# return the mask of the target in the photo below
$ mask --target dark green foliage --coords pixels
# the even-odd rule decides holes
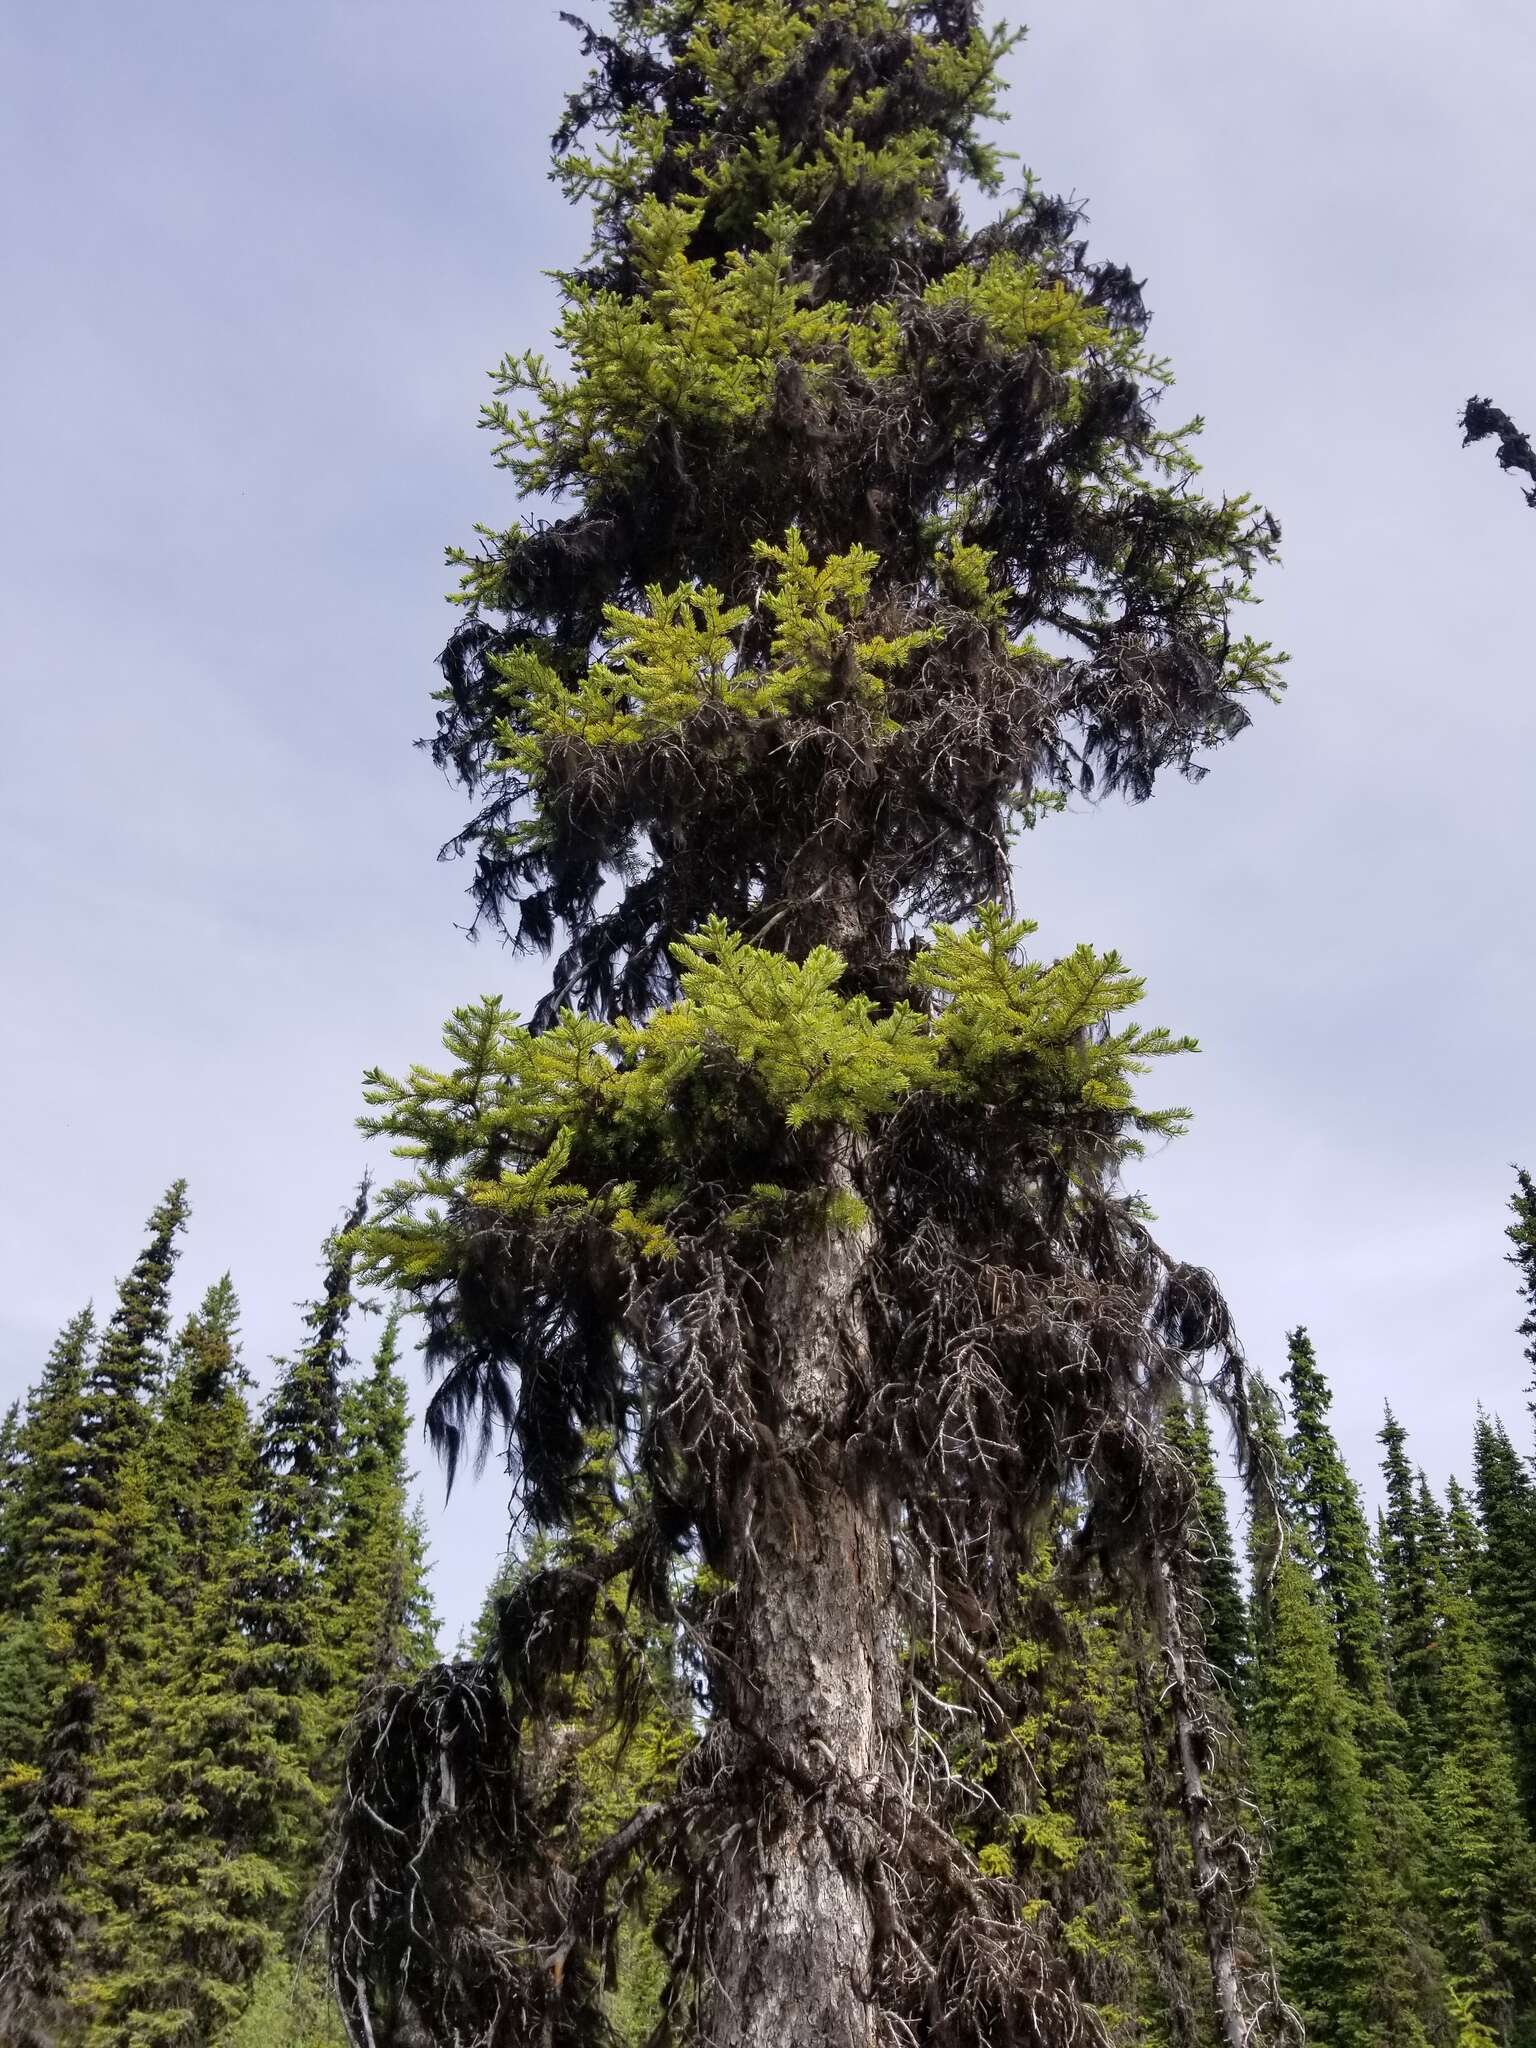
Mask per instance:
[[[1379,1534],[1393,1699],[1407,1731],[1410,1761],[1421,1777],[1434,1753],[1439,1710],[1439,1659],[1436,1635],[1435,1600],[1437,1531],[1433,1514],[1426,1519],[1424,1494],[1406,1457],[1406,1434],[1388,1406],[1379,1439],[1386,1450],[1382,1465],[1387,1499]]]
[[[118,1291],[116,1305],[85,1375],[75,1434],[61,1455],[72,1471],[70,1497],[60,1507],[51,1540],[57,1547],[48,1600],[49,1646],[58,1661],[33,1781],[21,1818],[19,1843],[0,1875],[0,2038],[23,2048],[46,2048],[63,1998],[82,1919],[75,1891],[82,1874],[82,1812],[89,1794],[102,1691],[115,1664],[140,1647],[148,1600],[143,1450],[150,1425],[149,1398],[159,1387],[170,1317],[169,1285],[187,1212],[184,1183],[176,1182],[149,1220],[147,1245]]]
[[[0,1861],[14,1848],[17,1811],[48,1722],[53,1693],[62,1671],[47,1642],[49,1618],[56,1603],[59,1536],[78,1506],[77,1465],[85,1377],[95,1333],[93,1312],[87,1307],[62,1330],[22,1411],[9,1417],[11,1432],[0,1491],[0,1775],[6,1804],[0,1811]]]
[[[351,1313],[353,1250],[345,1234],[361,1225],[368,1205],[365,1181],[340,1231],[327,1241],[322,1294],[304,1311],[308,1337],[295,1357],[283,1363],[262,1417],[260,1449],[263,1481],[258,1513],[259,1531],[272,1559],[275,1574],[270,1593],[275,1627],[282,1628],[280,1611],[289,1588],[299,1599],[324,1562],[333,1527],[342,1447],[343,1382],[350,1362],[346,1346],[348,1320]]]
[[[1509,1203],[1515,1219],[1504,1232],[1512,1247],[1506,1258],[1520,1274],[1519,1287],[1527,1312],[1519,1327],[1519,1333],[1526,1341],[1526,1356],[1536,1369],[1536,1183],[1525,1169],[1516,1169],[1516,1192]]]
[[[1529,1821],[1536,1827],[1536,1487],[1528,1462],[1519,1455],[1499,1419],[1479,1416],[1474,1442],[1474,1479],[1486,1547],[1477,1575],[1477,1592],[1494,1650],[1514,1737],[1523,1798]],[[1510,1204],[1514,1219],[1505,1232],[1512,1248],[1507,1257],[1517,1270],[1525,1314],[1519,1328],[1536,1375],[1536,1182],[1522,1169]],[[1532,1377],[1532,1414],[1536,1418],[1536,1377]]]
[[[6,1945],[0,1958],[0,2039],[13,2048],[316,2048],[339,2039],[310,1971],[294,1974],[299,1907],[316,1878],[324,1813],[336,1779],[336,1739],[365,1685],[418,1667],[431,1652],[421,1528],[407,1501],[405,1390],[396,1370],[396,1322],[390,1318],[371,1374],[345,1382],[350,1259],[332,1240],[322,1297],[306,1315],[306,1344],[280,1375],[257,1438],[238,1352],[238,1306],[228,1277],[215,1283],[169,1347],[169,1278],[186,1206],[179,1186],[151,1219],[150,1242],[124,1285],[95,1359],[89,1311],[68,1325],[0,1446],[0,1539],[8,1569],[0,1596],[0,1710],[8,1712],[10,1829],[0,1840]]]
[[[404,1454],[409,1421],[406,1385],[399,1374],[398,1316],[388,1315],[369,1376],[345,1391],[342,1406],[338,1509],[327,1574],[335,1664],[336,1719],[347,1721],[372,1686],[413,1676],[433,1660],[435,1627],[428,1588],[424,1529],[409,1505],[410,1475]]]
[[[1425,1876],[1430,1830],[1421,1792],[1407,1769],[1408,1731],[1391,1697],[1386,1619],[1364,1508],[1328,1420],[1333,1398],[1304,1329],[1291,1333],[1286,1382],[1290,1395],[1292,1428],[1288,1445],[1295,1509],[1332,1634],[1335,1665],[1350,1702],[1354,1740],[1367,1793],[1375,1865],[1386,1909],[1377,1940],[1377,1975],[1372,2008],[1383,2039],[1435,2034],[1446,2018],[1442,1961],[1436,1950],[1437,1903]],[[1426,1522],[1421,1496],[1418,1522]]]
[[[1536,1861],[1519,1794],[1510,1730],[1488,1637],[1472,1587],[1481,1538],[1460,1489],[1452,1493],[1449,1529],[1434,1562],[1437,1621],[1437,1753],[1428,1791],[1432,1849],[1429,1867],[1436,1894],[1437,1932],[1449,1965],[1449,1987],[1468,2037],[1503,2042],[1529,2038],[1520,2025],[1532,2017],[1536,1978]]]
[[[1388,2042],[1424,2040],[1423,2028],[1399,1996],[1398,1933],[1390,1919],[1394,1902],[1356,1735],[1356,1707],[1338,1669],[1333,1606],[1319,1580],[1298,1506],[1298,1476],[1279,1437],[1278,1416],[1266,1414],[1264,1425],[1282,1492],[1276,1512],[1254,1514],[1249,1554],[1255,1590],[1255,1679],[1249,1720],[1255,1783],[1269,1825],[1263,1896],[1274,1928],[1281,1981],[1314,2038],[1337,2048],[1387,2048]],[[1308,1359],[1293,1345],[1292,1364],[1305,1381]],[[1317,1416],[1316,1389],[1308,1397]]]
[[[1335,1653],[1341,1677],[1359,1702],[1373,1709],[1386,1702],[1386,1639],[1382,1592],[1375,1573],[1368,1525],[1358,1489],[1350,1475],[1327,1419],[1333,1399],[1304,1328],[1290,1333],[1285,1383],[1289,1393],[1292,1427],[1288,1447],[1296,1501],[1333,1624]]]
[[[237,1306],[228,1277],[214,1285],[182,1333],[148,1450],[145,1521],[155,1538],[153,1604],[137,1657],[116,1683],[104,1719],[86,1866],[92,1937],[76,1999],[91,2048],[135,2048],[200,2039],[241,2009],[247,1981],[267,1950],[271,1897],[284,1891],[284,1874],[248,1854],[240,1787],[242,1759],[226,1737],[243,1704],[214,1694],[213,1677],[227,1665],[236,1625],[229,1573],[246,1539],[255,1479],[254,1447],[237,1350]]]
[[[1474,1436],[1474,1482],[1484,1543],[1473,1574],[1477,1595],[1492,1645],[1514,1741],[1527,1817],[1536,1822],[1536,1486],[1499,1420],[1479,1415]]]
[[[114,1622],[109,1599],[114,1563],[125,1568],[130,1560],[110,1557],[118,1534],[114,1527],[118,1485],[130,1455],[141,1450],[150,1425],[150,1399],[159,1389],[171,1316],[169,1287],[187,1214],[184,1182],[176,1182],[148,1221],[148,1245],[119,1289],[118,1300],[87,1373],[78,1438],[74,1503],[61,1522],[60,1614],[75,1636],[75,1653],[96,1673],[109,1659]]]
[[[1226,1497],[1217,1469],[1207,1401],[1198,1391],[1187,1400],[1177,1397],[1168,1408],[1165,1426],[1170,1445],[1185,1464],[1194,1483],[1196,1510],[1192,1545],[1205,1655],[1226,1692],[1240,1710],[1246,1695],[1250,1655],[1248,1612],[1230,1527]]]

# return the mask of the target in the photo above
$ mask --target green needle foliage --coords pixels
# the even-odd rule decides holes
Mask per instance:
[[[340,2022],[313,1960],[298,1969],[302,1903],[319,1877],[321,1834],[338,1773],[337,1737],[370,1688],[418,1668],[432,1653],[422,1528],[408,1501],[406,1392],[398,1373],[397,1319],[389,1316],[371,1373],[347,1377],[350,1259],[330,1246],[323,1297],[306,1315],[306,1343],[279,1375],[259,1432],[250,1412],[232,1282],[216,1281],[170,1345],[170,1276],[186,1204],[179,1184],[152,1217],[148,1246],[123,1285],[98,1349],[89,1310],[67,1325],[0,1443],[0,1542],[8,1569],[0,1593],[0,1710],[5,1711],[7,1824],[0,1846],[0,1896],[7,1915],[0,1970],[5,2048],[337,2048]]]
[[[1407,1731],[1410,1756],[1420,1773],[1434,1752],[1439,1710],[1439,1653],[1435,1612],[1435,1585],[1441,1534],[1434,1506],[1420,1486],[1406,1456],[1406,1434],[1388,1405],[1379,1439],[1385,1450],[1382,1468],[1387,1498],[1379,1535],[1393,1697]]]
[[[807,845],[827,854],[829,778],[865,796],[845,805],[837,836],[868,870],[856,918],[812,934],[854,951],[857,976],[879,964],[878,902],[955,918],[999,893],[1011,822],[1042,786],[1147,792],[1163,766],[1194,770],[1197,751],[1243,728],[1248,698],[1278,688],[1277,658],[1228,626],[1275,528],[1246,501],[1208,501],[1193,487],[1195,423],[1165,426],[1156,411],[1169,371],[1145,346],[1145,312],[1128,271],[1086,260],[1073,209],[1031,187],[995,224],[969,234],[957,198],[965,180],[997,192],[1005,161],[982,126],[999,112],[999,65],[1015,37],[982,26],[972,4],[621,2],[610,33],[587,32],[593,72],[561,127],[555,175],[593,210],[594,246],[584,268],[563,274],[559,365],[530,352],[505,360],[484,419],[516,484],[570,505],[563,517],[515,524],[459,555],[466,621],[446,652],[437,751],[480,806],[464,834],[481,912],[541,948],[567,928],[555,988],[591,1009],[639,1013],[672,987],[670,944],[717,914],[738,927],[795,911]],[[599,909],[606,876],[619,883],[618,906]]]
[[[78,1509],[77,1465],[85,1381],[95,1336],[94,1314],[88,1306],[64,1326],[23,1409],[10,1417],[12,1432],[0,1503],[0,1758],[5,1804],[0,1810],[0,1860],[14,1852],[20,1811],[30,1784],[62,1673],[48,1636],[57,1593],[59,1539]]]
[[[1453,1487],[1446,1546],[1435,1563],[1439,1684],[1438,1755],[1429,1791],[1432,1851],[1429,1866],[1436,1893],[1437,1926],[1449,1967],[1449,1988],[1458,2018],[1460,2043],[1527,2041],[1536,1981],[1536,1857],[1522,1809],[1512,1739],[1488,1637],[1474,1593],[1474,1577],[1482,1539],[1464,1494]]]
[[[20,2048],[50,2048],[83,1920],[76,1892],[82,1874],[86,1813],[102,1688],[117,1663],[138,1648],[146,1618],[145,1440],[150,1427],[150,1399],[159,1389],[170,1316],[169,1283],[187,1213],[184,1183],[176,1182],[149,1218],[147,1246],[118,1290],[116,1305],[86,1370],[74,1436],[64,1456],[72,1470],[72,1494],[52,1535],[58,1551],[48,1604],[49,1646],[57,1660],[49,1710],[20,1823],[20,1841],[0,1876],[0,2037]]]
[[[1438,1905],[1426,1876],[1431,1829],[1424,1802],[1406,1766],[1409,1733],[1392,1697],[1385,1609],[1363,1503],[1329,1423],[1332,1395],[1305,1330],[1290,1333],[1286,1378],[1293,1427],[1288,1443],[1295,1504],[1331,1629],[1335,1666],[1351,1703],[1355,1745],[1361,1764],[1380,1874],[1389,1909],[1378,1935],[1378,1973],[1374,2008],[1382,2039],[1434,2037],[1445,2021],[1443,1962],[1437,1951]]]
[[[1207,1404],[1198,1393],[1190,1400],[1176,1399],[1167,1409],[1165,1427],[1169,1444],[1188,1469],[1196,1488],[1197,1520],[1193,1537],[1195,1576],[1201,1604],[1201,1621],[1205,1653],[1229,1698],[1240,1711],[1245,1700],[1251,1653],[1248,1613],[1230,1526],[1226,1496],[1219,1478]]]
[[[385,1322],[369,1376],[345,1389],[341,1414],[341,1456],[336,1523],[327,1576],[334,1637],[336,1717],[343,1725],[374,1687],[420,1671],[433,1660],[436,1626],[428,1587],[425,1530],[410,1501],[411,1475],[405,1458],[409,1419],[406,1385],[399,1373],[399,1316],[392,1311]]]
[[[1255,1677],[1249,1723],[1257,1788],[1270,1825],[1263,1895],[1274,1926],[1282,1983],[1313,2038],[1346,2048],[1385,2048],[1389,2040],[1424,2040],[1416,2019],[1391,2011],[1391,1903],[1358,1744],[1353,1703],[1337,1668],[1333,1617],[1303,1530],[1285,1519],[1284,1508],[1294,1508],[1298,1479],[1278,1432],[1278,1417],[1265,1416],[1272,1461],[1283,1482],[1282,1507],[1253,1517],[1250,1554],[1255,1593]]]
[[[1486,1550],[1478,1570],[1478,1595],[1492,1643],[1516,1744],[1517,1762],[1528,1820],[1536,1827],[1536,1485],[1529,1462],[1520,1457],[1498,1419],[1480,1417],[1474,1441],[1474,1470],[1479,1514],[1486,1537]],[[1511,1204],[1514,1219],[1506,1231],[1526,1313],[1519,1328],[1533,1372],[1532,1395],[1536,1398],[1536,1183],[1521,1169]]]
[[[234,1764],[198,1711],[199,1694],[230,1635],[228,1563],[243,1541],[255,1476],[254,1447],[237,1348],[238,1307],[228,1276],[213,1285],[183,1330],[145,1456],[144,1519],[151,1570],[145,1633],[108,1703],[92,1807],[86,1888],[92,1931],[81,1998],[90,2048],[131,2048],[198,2038],[239,2006],[245,1980],[263,1948],[230,1908],[249,1883],[215,1788]]]

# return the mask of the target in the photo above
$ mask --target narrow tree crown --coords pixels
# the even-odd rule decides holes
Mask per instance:
[[[1120,1169],[1183,1113],[1137,1100],[1147,1066],[1191,1042],[1133,1020],[1142,985],[1111,950],[1033,960],[1010,894],[1018,838],[1074,792],[1145,797],[1166,768],[1192,774],[1279,684],[1279,658],[1235,626],[1277,530],[1252,503],[1201,495],[1190,424],[1167,424],[1140,291],[1124,268],[1089,261],[1075,210],[1032,186],[987,226],[967,221],[964,187],[995,194],[1005,165],[991,134],[1010,37],[983,29],[974,0],[618,0],[556,141],[555,177],[593,213],[586,262],[560,275],[559,355],[509,355],[486,413],[501,465],[543,507],[457,556],[464,618],[444,657],[436,751],[478,806],[463,835],[481,913],[522,945],[556,953],[552,985],[526,1027],[492,998],[452,1017],[446,1067],[369,1076],[369,1124],[411,1162],[355,1241],[367,1270],[425,1311],[434,1431],[451,1461],[505,1432],[521,1506],[549,1530],[581,1527],[593,1440],[612,1441],[632,1468],[611,1527],[509,1597],[489,1662],[415,1687],[365,1755],[337,1895],[359,2038],[404,1934],[378,1901],[446,1883],[446,1862],[414,1855],[454,1717],[480,1727],[497,1775],[451,1853],[496,1863],[503,1924],[530,1955],[562,1889],[538,1771],[514,1765],[542,1704],[574,1669],[608,1583],[665,1624],[685,1554],[702,1701],[696,1800],[659,1816],[684,1895],[673,1992],[692,1971],[699,2038],[768,2041],[776,2026],[743,1943],[790,1850],[771,1812],[825,1784],[804,1852],[830,1904],[793,1909],[797,2028],[827,2038],[916,2038],[952,1992],[954,2043],[1019,2044],[1085,2028],[1067,1951],[1002,1872],[972,1869],[948,1783],[915,1787],[946,1737],[910,1734],[897,1644],[923,1644],[936,1688],[956,1685],[988,1724],[1013,1725],[997,1671],[961,1643],[1011,1610],[1053,1508],[1070,1497],[1083,1553],[1138,1559],[1165,1633],[1193,1867],[1209,1910],[1225,2040],[1240,2038],[1239,1860],[1199,1784],[1211,1746],[1186,1550],[1198,1480],[1164,1430],[1175,1387],[1215,1351],[1229,1390],[1241,1372],[1215,1284],[1159,1249]],[[590,1951],[558,1990],[523,1970],[505,2008],[529,2037],[596,2022]],[[473,2037],[475,1947],[451,1955],[410,1948],[438,2007]],[[594,1897],[639,1839],[624,1826],[595,1859]],[[892,1910],[910,1933],[871,1946]]]
[[[879,982],[895,919],[962,916],[1007,889],[1007,845],[1046,793],[1114,787],[1144,797],[1164,766],[1198,773],[1198,753],[1246,725],[1248,697],[1278,688],[1277,658],[1232,629],[1253,566],[1273,550],[1274,524],[1249,504],[1199,495],[1190,424],[1161,423],[1167,367],[1148,350],[1141,293],[1123,268],[1089,262],[1073,209],[1029,186],[995,223],[971,230],[959,205],[964,183],[995,191],[1005,161],[989,137],[1009,35],[982,29],[970,0],[739,0],[739,4],[619,5],[612,34],[586,34],[594,69],[557,138],[556,177],[594,211],[588,266],[562,274],[561,358],[508,357],[485,419],[517,484],[571,508],[494,532],[461,561],[466,622],[447,649],[437,750],[482,803],[459,844],[475,852],[481,911],[538,948],[566,933],[554,998],[634,1011],[673,985],[669,945],[714,914],[798,952],[828,940]],[[859,873],[851,898],[822,886],[838,864]]]

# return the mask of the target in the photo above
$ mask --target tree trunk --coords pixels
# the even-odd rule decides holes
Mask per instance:
[[[759,1467],[758,1483],[727,1510],[736,1603],[725,1688],[731,1727],[722,1732],[742,1789],[739,1829],[725,1851],[706,1973],[703,2042],[713,2048],[871,2048],[878,2034],[874,1984],[878,1927],[868,1878],[873,1840],[868,1814],[899,1724],[899,1648],[894,1613],[891,1508],[874,1479],[851,1471],[846,1449],[852,1395],[865,1377],[870,1340],[856,1285],[868,1248],[868,1231],[817,1232],[785,1245],[765,1303],[766,1403],[782,1461]]]

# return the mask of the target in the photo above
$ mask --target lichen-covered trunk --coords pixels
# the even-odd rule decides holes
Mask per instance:
[[[741,1502],[728,1505],[735,1600],[726,1745],[744,1792],[741,1826],[728,1846],[712,1911],[703,2034],[709,2048],[873,2048],[880,2033],[874,1985],[878,1937],[873,1868],[874,1820],[899,1718],[898,1638],[893,1615],[892,1509],[873,1477],[859,1472],[848,1453],[849,1420],[868,1365],[868,1331],[856,1286],[868,1243],[862,1230],[818,1234],[785,1246],[764,1302],[769,1422],[779,1446]]]

